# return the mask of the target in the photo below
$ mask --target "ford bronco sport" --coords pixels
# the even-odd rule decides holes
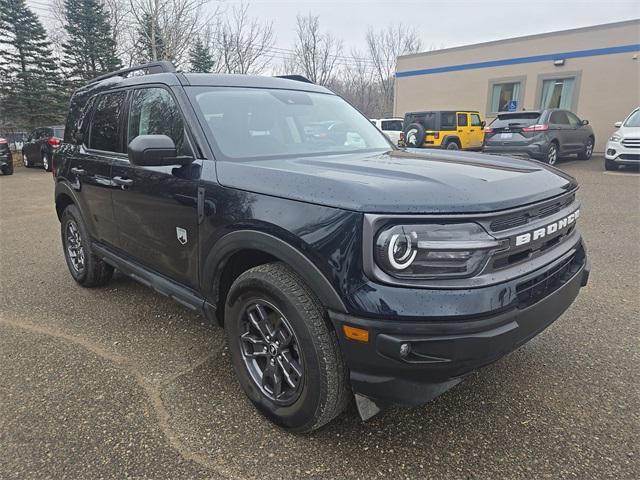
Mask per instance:
[[[54,157],[55,201],[66,262],[73,278],[85,288],[107,284],[115,268],[224,327],[234,369],[242,387],[257,409],[281,427],[294,431],[309,431],[334,419],[354,394],[358,411],[366,419],[389,405],[422,405],[460,382],[469,372],[495,361],[541,332],[569,307],[588,278],[589,266],[577,224],[580,213],[574,178],[537,162],[465,152],[409,152],[396,149],[368,119],[326,88],[299,80],[251,76],[176,73],[170,64],[161,62],[121,71],[94,80],[73,94],[63,144]],[[319,136],[317,125],[331,124]]]

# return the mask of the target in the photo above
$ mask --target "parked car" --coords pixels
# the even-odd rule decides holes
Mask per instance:
[[[559,158],[576,153],[579,159],[587,160],[591,158],[595,142],[594,134],[588,120],[582,120],[568,110],[556,109],[547,109],[540,111],[524,111],[500,113],[485,129],[485,139],[484,152],[488,153],[508,155],[521,155],[555,165]]]
[[[383,118],[379,119],[370,119],[371,122],[380,130],[385,134],[394,145],[398,145],[400,139],[400,135],[403,130],[403,119],[397,118]]]
[[[617,129],[608,140],[605,151],[605,166],[606,170],[615,170],[621,165],[640,165],[640,108],[636,108],[623,122],[616,122],[614,125]]]
[[[22,148],[23,161],[24,167],[30,167],[41,166],[47,171],[51,171],[53,154],[59,148],[64,137],[64,126],[54,126],[52,127],[46,127],[36,128],[28,137]]]
[[[449,150],[480,150],[483,144],[485,124],[478,111],[467,110],[469,111],[442,111],[410,112],[405,114],[404,121],[404,131],[400,139],[399,146],[415,148],[443,148]]]
[[[55,156],[55,201],[66,262],[71,276],[83,287],[106,285],[115,268],[225,328],[231,361],[243,390],[259,411],[282,428],[307,432],[336,418],[354,393],[358,410],[365,420],[391,404],[410,406],[426,403],[461,381],[469,372],[495,361],[535,336],[564,313],[587,282],[590,267],[577,223],[580,213],[576,180],[562,172],[523,160],[466,152],[425,152],[397,150],[369,120],[327,88],[302,81],[256,76],[177,73],[169,62],[158,62],[100,77],[72,95],[63,145]],[[330,118],[346,127],[318,137],[318,124]],[[347,142],[348,136],[361,138],[355,145]],[[74,291],[64,291],[67,302]]]
[[[4,138],[0,138],[0,170],[3,175],[13,175],[13,161],[12,154],[10,149],[8,140]]]

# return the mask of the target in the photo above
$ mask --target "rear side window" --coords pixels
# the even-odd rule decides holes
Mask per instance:
[[[89,144],[89,148],[99,150],[112,152],[123,153],[120,137],[120,116],[125,100],[125,92],[116,92],[101,95],[97,101],[91,125]]]
[[[402,121],[398,120],[387,120],[381,122],[383,132],[384,131],[401,131],[402,129]]]
[[[427,130],[436,130],[436,112],[428,112],[420,114],[406,114],[404,125],[407,127],[412,123],[419,123]]]
[[[458,126],[468,126],[468,118],[467,114],[461,113],[463,114],[457,114],[457,118]]]
[[[509,126],[517,126],[519,127],[537,124],[540,117],[540,112],[519,112],[515,114],[500,114],[495,118],[491,124],[491,127],[496,128],[501,128]]]
[[[184,144],[184,124],[182,116],[176,102],[168,91],[162,88],[145,88],[134,91],[129,114],[127,144],[139,135],[167,135],[174,141],[178,152],[182,151]]]
[[[569,125],[569,120],[565,112],[563,111],[553,111],[550,117],[550,123],[553,124]]]
[[[64,128],[54,128],[53,131],[53,136],[59,138],[64,138]]]
[[[456,112],[441,112],[441,121],[440,130],[456,130]]]

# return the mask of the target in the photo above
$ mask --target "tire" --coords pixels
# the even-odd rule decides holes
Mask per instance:
[[[447,150],[459,150],[460,148],[459,144],[454,140],[450,140],[446,143],[445,148]]]
[[[610,171],[614,171],[618,170],[618,165],[613,161],[606,159],[605,160],[605,170]]]
[[[349,393],[347,371],[339,347],[335,331],[329,327],[324,309],[313,293],[299,276],[282,263],[272,263],[255,267],[241,274],[231,286],[225,305],[225,331],[233,365],[240,384],[248,398],[261,413],[277,425],[291,432],[307,432],[323,426],[343,411],[350,397]],[[298,377],[296,370],[303,374]],[[276,378],[280,380],[278,389]]]
[[[426,133],[424,127],[419,123],[413,123],[409,125],[405,131],[405,143],[406,147],[413,148],[419,148],[423,146],[425,138]]]
[[[42,162],[43,167],[45,171],[50,172],[51,172],[51,163],[49,157],[49,155],[45,152],[43,152],[41,156]]]
[[[64,253],[68,268],[75,281],[83,287],[91,288],[106,285],[110,280],[114,271],[113,267],[103,261],[92,253],[88,233],[79,211],[75,205],[69,205],[63,212],[61,220],[61,234]],[[75,252],[73,256],[71,249]]]
[[[15,172],[14,171],[13,165],[9,165],[11,166],[6,167],[3,169],[2,170],[2,174],[5,175],[11,175]]]
[[[550,142],[545,156],[545,162],[550,165],[554,165],[557,163],[559,152],[557,143],[554,141],[555,142]]]
[[[578,159],[583,160],[588,160],[591,158],[593,151],[594,143],[594,139],[591,137],[589,137],[582,151],[578,153]]]
[[[32,165],[28,158],[26,154],[23,153],[23,163],[24,167],[29,168],[33,167],[32,166]]]

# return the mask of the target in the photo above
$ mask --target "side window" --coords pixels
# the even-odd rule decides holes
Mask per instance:
[[[471,117],[471,126],[481,126],[482,124],[480,117],[478,114],[473,114],[472,112]]]
[[[91,125],[89,144],[89,148],[104,151],[123,153],[120,138],[120,114],[122,110],[125,98],[125,92],[108,93],[98,97]]]
[[[468,126],[468,117],[466,113],[458,113],[457,116],[457,123],[459,127],[463,127]]]
[[[581,121],[580,120],[577,116],[570,112],[565,112],[569,122],[572,127],[577,127],[581,125]]]
[[[442,112],[441,115],[440,130],[446,131],[447,130],[456,130],[456,116],[455,112]]]
[[[550,122],[551,124],[562,125],[568,125],[569,121],[565,112],[561,111],[553,111],[550,117]]]
[[[134,90],[129,114],[127,144],[139,135],[167,135],[173,140],[180,154],[191,154],[185,142],[184,122],[180,111],[175,101],[169,92],[162,88],[146,88]]]
[[[399,120],[386,120],[388,121],[382,121],[381,123],[383,132],[384,131],[401,131],[402,129],[402,122]]]

